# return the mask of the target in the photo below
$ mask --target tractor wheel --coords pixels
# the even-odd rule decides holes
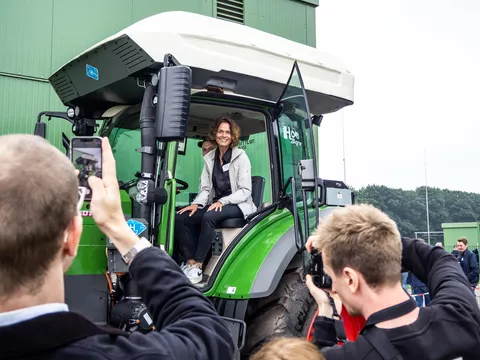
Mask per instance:
[[[254,299],[250,301],[248,314],[246,318],[247,330],[245,346],[242,352],[245,356],[249,356],[263,345],[274,337],[281,336],[307,338],[309,329],[316,312],[317,305],[308,290],[303,279],[302,272],[302,267],[296,267],[285,272],[276,289],[270,296],[260,299]]]

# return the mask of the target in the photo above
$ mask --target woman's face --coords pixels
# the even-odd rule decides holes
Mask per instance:
[[[231,137],[231,133],[230,126],[227,122],[222,122],[217,129],[216,134],[216,143],[220,146],[225,147],[229,147],[232,141]]]

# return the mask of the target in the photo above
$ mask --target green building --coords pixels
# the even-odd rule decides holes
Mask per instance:
[[[176,10],[192,12],[236,22],[315,47],[315,10],[318,5],[318,0],[81,0],[0,0],[0,104],[0,135],[10,133],[33,133],[34,123],[39,112],[47,110],[65,111],[65,108],[47,81],[47,77],[76,55],[103,39],[133,23],[157,13]],[[48,125],[48,140],[61,149],[61,131],[65,132],[68,137],[72,136],[70,125],[64,121],[53,120]]]
[[[470,250],[478,248],[480,236],[480,222],[466,222],[464,223],[442,223],[442,228],[444,232],[444,245],[446,249],[451,251],[456,243],[458,238],[462,237],[466,237],[468,241],[468,246]]]

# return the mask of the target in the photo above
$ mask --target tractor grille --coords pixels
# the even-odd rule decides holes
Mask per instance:
[[[244,0],[217,0],[216,5],[216,16],[217,18],[242,24],[244,24]]]
[[[68,99],[74,96],[78,96],[78,93],[66,71],[62,71],[57,74],[50,80],[53,87],[61,99],[68,98]]]
[[[112,49],[113,52],[124,65],[128,70],[134,69],[148,60],[147,57],[143,51],[131,41],[125,41],[116,47]]]

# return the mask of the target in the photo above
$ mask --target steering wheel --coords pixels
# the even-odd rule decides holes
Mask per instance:
[[[187,189],[188,189],[189,185],[184,181],[180,179],[176,178],[175,181],[176,179],[177,187],[177,191],[183,191]],[[178,185],[178,184],[182,186],[180,188]]]
[[[122,190],[126,190],[128,193],[128,189],[134,186],[136,186],[136,184],[138,181],[138,179],[133,179],[129,181],[124,183],[120,182],[119,183],[119,189]]]

